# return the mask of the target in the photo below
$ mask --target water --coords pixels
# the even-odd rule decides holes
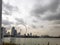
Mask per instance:
[[[22,45],[47,45],[49,41],[49,45],[58,45],[56,44],[60,45],[60,38],[14,38],[14,43]],[[10,38],[4,38],[4,42],[10,42]]]

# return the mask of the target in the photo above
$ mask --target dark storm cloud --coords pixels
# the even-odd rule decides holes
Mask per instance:
[[[14,23],[7,20],[2,20],[2,24],[5,25],[10,25]]]
[[[45,7],[41,6],[41,4],[37,3],[37,6],[36,4],[31,12],[31,14],[37,18],[40,18],[41,15],[48,11],[52,12],[56,12],[57,9],[60,4],[60,0],[51,0],[51,4],[47,6],[43,6]],[[42,4],[43,4],[43,3],[42,2]]]
[[[6,15],[11,15],[13,11],[18,11],[18,8],[15,6],[10,5],[9,3],[5,4],[6,3],[2,2],[2,13]]]

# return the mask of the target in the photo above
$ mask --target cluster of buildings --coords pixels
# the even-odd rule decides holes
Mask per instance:
[[[20,36],[20,33],[17,33],[17,29],[16,31],[15,27],[12,27],[11,31],[11,35],[14,36]]]
[[[16,36],[22,36],[21,33],[22,32],[18,33],[17,34],[17,29],[16,31],[15,27],[12,27],[11,31],[12,29],[11,34],[11,35]],[[26,32],[23,36],[32,36],[32,33],[27,33],[26,35]]]
[[[1,30],[2,30],[2,34],[0,34],[4,36],[5,35],[10,36],[8,35],[17,36],[22,36],[21,33],[22,32],[17,33],[17,29],[16,31],[15,27],[12,27],[11,31],[11,35],[9,31],[8,33],[5,27],[2,27]],[[25,33],[23,36],[32,36],[32,33]]]
[[[5,27],[1,27],[1,35],[10,35],[10,32],[7,33],[7,31]]]

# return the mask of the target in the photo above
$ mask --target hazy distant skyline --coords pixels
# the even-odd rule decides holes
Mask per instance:
[[[20,27],[23,31],[22,32],[23,34],[26,30],[24,26],[25,24],[28,30],[28,32],[32,32],[33,34],[42,35],[58,35],[56,36],[60,35],[60,0],[3,0],[2,5],[2,26],[4,26],[8,28],[10,30],[12,26],[15,26],[19,33]]]

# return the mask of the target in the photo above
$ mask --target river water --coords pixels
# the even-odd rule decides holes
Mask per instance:
[[[8,38],[4,38],[3,41],[6,42],[10,42],[12,40],[14,43],[22,45],[48,45],[48,41],[49,43],[49,45],[60,45],[60,38],[15,38],[12,39]],[[13,40],[14,39],[14,42]]]

